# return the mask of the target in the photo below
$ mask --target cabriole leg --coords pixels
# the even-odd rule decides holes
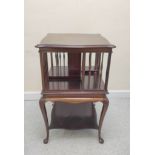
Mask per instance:
[[[109,102],[107,98],[107,101],[102,102],[103,104],[101,113],[99,122],[99,126],[98,133],[99,143],[103,144],[104,142],[103,138],[101,136],[101,130],[104,118],[109,105]]]
[[[46,131],[46,137],[43,141],[44,144],[47,144],[49,139],[49,134],[48,121],[46,109],[45,104],[45,102],[42,97],[39,102],[40,107],[43,117],[45,123]]]

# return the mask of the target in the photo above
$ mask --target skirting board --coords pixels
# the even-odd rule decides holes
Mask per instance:
[[[130,98],[130,91],[128,90],[112,90],[110,91],[109,92],[108,97],[111,98]],[[41,93],[38,91],[28,91],[24,92],[24,100],[26,101],[39,100],[41,96]]]

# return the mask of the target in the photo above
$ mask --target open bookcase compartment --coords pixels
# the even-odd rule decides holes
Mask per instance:
[[[46,87],[45,87],[47,91],[58,90],[80,90],[78,91],[85,90],[99,90],[104,91],[105,89],[104,82],[102,74],[103,69],[104,69],[103,65],[104,53],[77,53],[57,52],[49,52],[45,53],[42,53],[42,56],[45,61],[44,62],[44,79]]]

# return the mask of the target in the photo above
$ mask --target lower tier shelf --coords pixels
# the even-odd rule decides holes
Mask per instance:
[[[60,102],[55,102],[51,113],[51,122],[49,128],[50,129],[89,129],[98,129],[96,111],[93,103],[89,103],[71,104],[67,104]]]

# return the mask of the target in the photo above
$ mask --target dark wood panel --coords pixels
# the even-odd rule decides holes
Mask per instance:
[[[96,113],[95,107],[94,107],[93,103],[89,103],[85,104],[81,103],[82,104],[66,104],[59,102],[55,102],[55,103],[52,110],[51,115],[51,122],[49,128],[51,129],[55,128],[72,129],[83,129],[87,128],[98,129]]]
[[[69,76],[78,76],[80,79],[81,67],[81,53],[68,53],[68,64]]]

